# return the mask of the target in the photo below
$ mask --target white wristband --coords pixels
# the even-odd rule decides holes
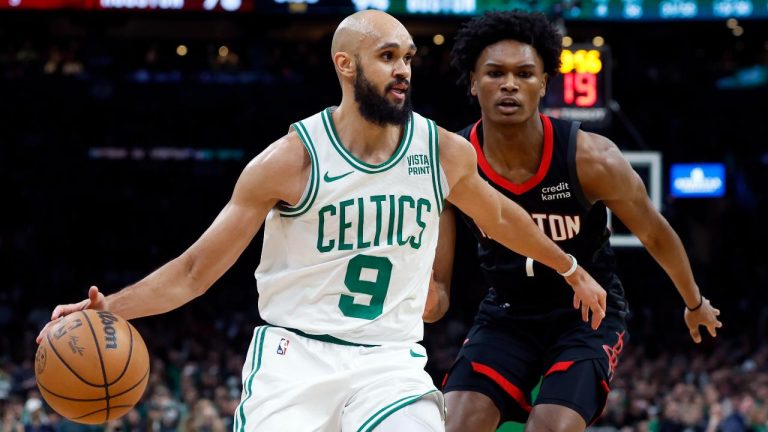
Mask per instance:
[[[576,270],[578,266],[578,264],[577,260],[574,256],[570,254],[566,254],[571,260],[572,262],[571,267],[566,271],[562,273],[557,272],[559,273],[558,274],[564,277],[568,277],[572,275]]]

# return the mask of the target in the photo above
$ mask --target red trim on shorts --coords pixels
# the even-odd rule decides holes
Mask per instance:
[[[442,381],[441,388],[442,389],[444,389],[448,379],[449,374],[447,373],[446,372]]]
[[[603,403],[602,411],[601,409],[600,414],[596,415],[594,419],[592,420],[588,426],[591,426],[604,415],[607,404],[607,397],[611,390],[608,384],[605,379],[601,379],[601,386],[602,390],[604,390],[606,395],[604,405]]]
[[[547,116],[540,114],[541,119],[544,131],[544,144],[542,158],[537,171],[534,176],[522,183],[518,184],[510,181],[493,170],[485,156],[477,134],[477,128],[481,122],[480,119],[473,127],[470,134],[470,142],[475,148],[478,160],[478,164],[483,173],[492,181],[515,195],[520,195],[532,189],[543,180],[547,173],[551,163],[553,151],[553,129],[551,121]]]
[[[601,379],[601,386],[603,390],[604,390],[606,394],[610,393],[611,390],[607,382],[603,379],[602,381]]]
[[[561,362],[557,362],[545,373],[545,377],[553,373],[558,372],[563,372],[568,370],[575,362],[573,361],[559,361]]]
[[[526,412],[530,413],[532,409],[531,405],[527,401],[521,390],[505,378],[495,370],[489,366],[475,362],[471,362],[472,367],[475,372],[487,376],[496,383],[516,401]]]

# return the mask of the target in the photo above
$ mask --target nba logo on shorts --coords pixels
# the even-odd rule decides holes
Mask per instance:
[[[277,348],[277,354],[281,355],[285,355],[287,351],[290,342],[288,339],[282,338],[281,339]]]

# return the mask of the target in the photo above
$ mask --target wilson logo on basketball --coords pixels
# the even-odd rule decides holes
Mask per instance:
[[[106,344],[105,345],[105,349],[117,349],[118,347],[116,332],[113,323],[117,322],[118,318],[111,313],[106,311],[99,311],[98,315],[103,326],[103,330]]]
[[[149,378],[149,357],[145,343],[134,327],[126,320],[112,313],[88,309],[63,316],[52,331],[46,334],[39,346],[35,359],[35,379],[40,393],[53,410],[72,421],[87,424],[102,424],[128,413],[141,398]],[[59,334],[59,339],[53,336]]]

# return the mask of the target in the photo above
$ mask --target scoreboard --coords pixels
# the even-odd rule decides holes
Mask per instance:
[[[607,124],[610,120],[610,105],[611,100],[610,73],[611,68],[610,51],[607,46],[596,47],[591,45],[575,45],[562,50],[560,73],[550,79],[547,92],[542,102],[542,110],[545,114],[554,116],[562,119],[579,121],[599,127]]]
[[[358,10],[379,9],[398,16],[420,15],[449,16],[471,16],[494,10],[506,10],[519,9],[560,16],[566,20],[606,20],[610,21],[655,20],[704,20],[732,18],[768,18],[768,0],[540,0],[536,1],[526,0],[0,0],[0,9],[65,9],[98,10],[114,9],[129,10],[181,10],[235,12],[253,12],[259,14],[331,14],[343,16]]]
[[[145,10],[149,11],[162,10],[216,11],[227,12],[249,12],[254,11],[255,2],[260,2],[265,0],[0,0],[0,9],[32,9],[41,10],[45,9],[56,10],[62,9],[81,10]]]

